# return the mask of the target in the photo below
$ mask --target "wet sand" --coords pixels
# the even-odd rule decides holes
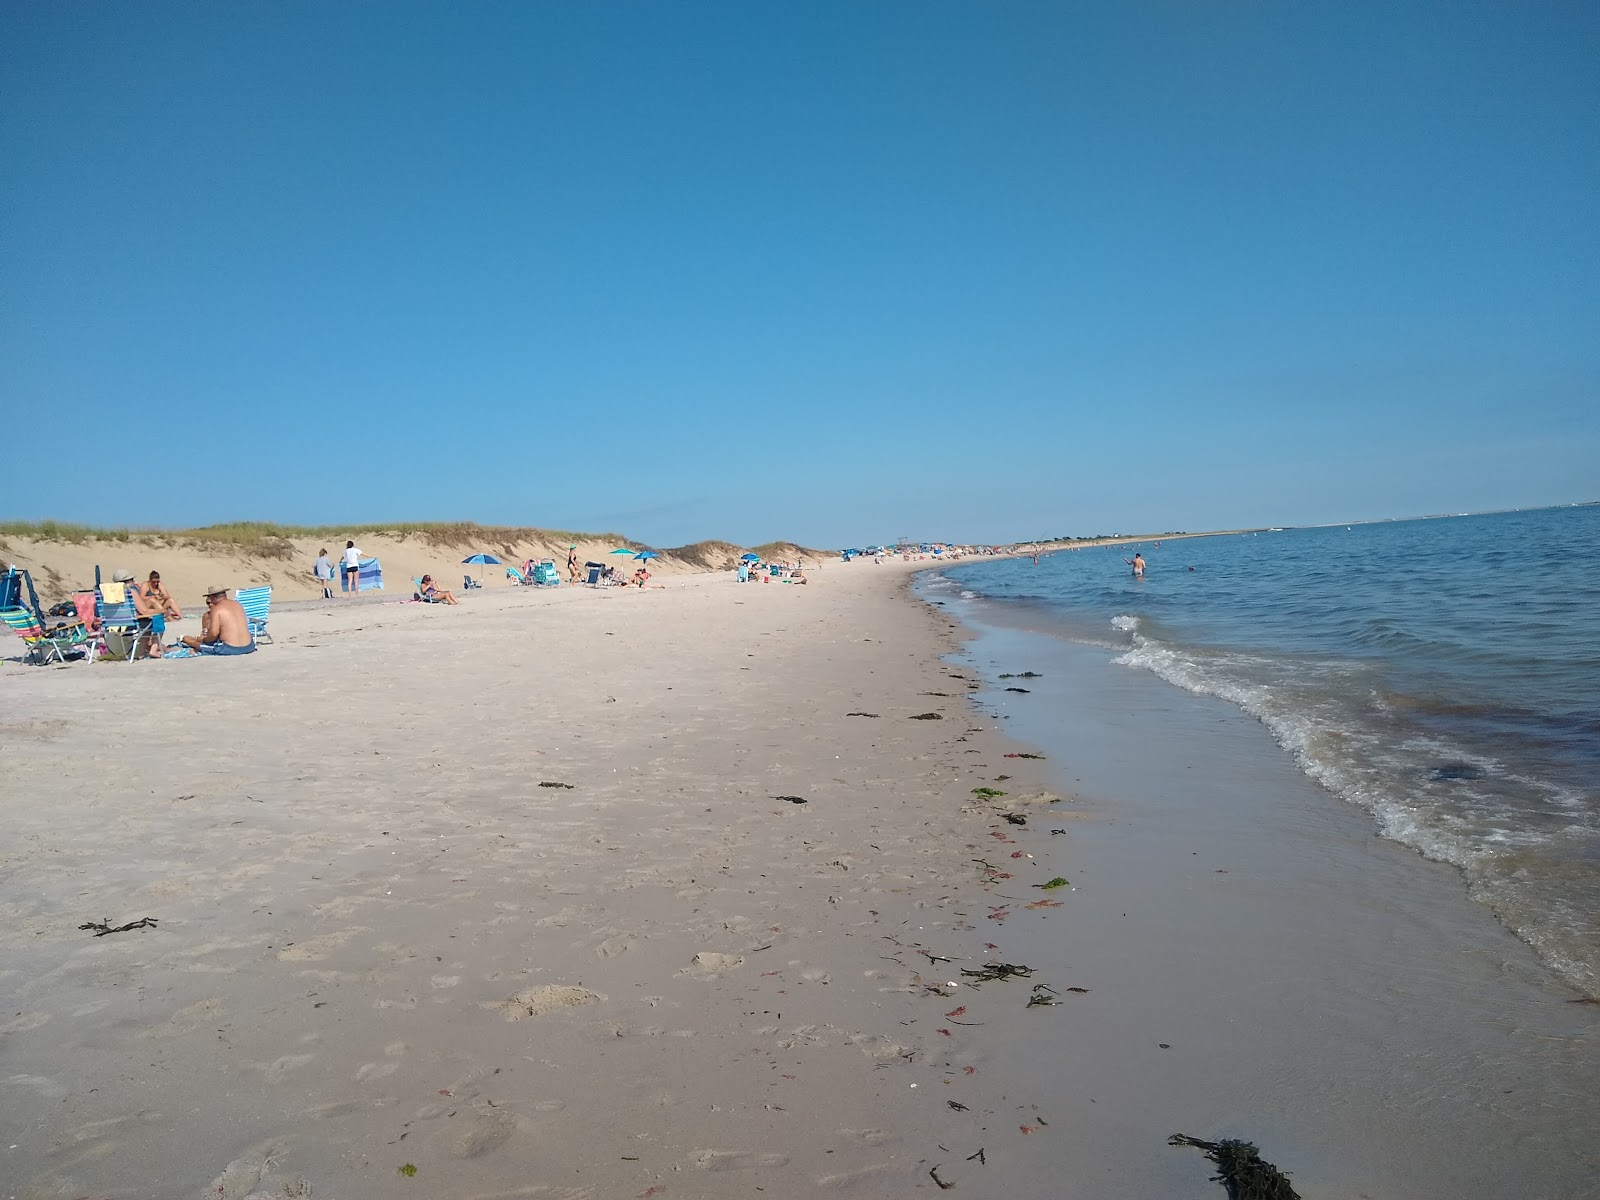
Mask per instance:
[[[1009,1038],[989,1065],[1035,1102],[1072,1114],[1052,1152],[1116,1196],[1214,1197],[1199,1151],[1165,1147],[1168,1134],[1253,1140],[1307,1198],[1518,1196],[1563,1200],[1600,1195],[1600,1012],[1553,974],[1483,906],[1469,900],[1458,872],[1377,836],[1371,818],[1307,778],[1260,724],[1226,702],[1177,690],[1146,672],[1111,663],[1114,652],[983,621],[989,606],[947,604],[983,631],[961,658],[990,677],[980,703],[1013,734],[1050,752],[1058,788],[1073,790],[1081,816],[1045,847],[1046,870],[1073,880],[1065,911],[1050,921],[1008,919],[998,941],[1006,957],[1032,964],[1054,982],[1084,987],[1035,1039]],[[1040,1194],[1052,1181],[1033,1162],[1023,1194]],[[1006,681],[996,676],[1027,670],[1042,678]]]

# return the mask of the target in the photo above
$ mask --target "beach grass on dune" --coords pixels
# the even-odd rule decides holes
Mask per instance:
[[[288,525],[266,522],[241,521],[194,528],[156,528],[98,527],[50,520],[0,522],[0,534],[37,540],[80,544],[98,541],[159,545],[179,542],[228,548],[282,558],[293,555],[292,539],[335,539],[366,535],[416,536],[431,545],[480,545],[500,548],[529,541],[610,541],[626,545],[633,544],[614,532],[591,533],[530,527],[481,526],[473,522],[406,522],[308,526]]]

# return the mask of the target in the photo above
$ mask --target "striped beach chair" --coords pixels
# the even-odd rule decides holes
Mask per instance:
[[[126,643],[125,660],[133,661],[143,634],[151,632],[152,618],[137,613],[130,589],[118,584],[105,584],[96,592],[96,611],[100,624],[101,638],[110,653],[111,647],[108,635],[115,631]],[[120,649],[115,656],[122,656]]]
[[[45,666],[54,661],[66,663],[66,652],[82,648],[87,635],[80,625],[73,633],[52,634],[44,628],[33,614],[18,606],[0,610],[0,620],[22,638],[27,648],[25,658]]]
[[[271,644],[273,640],[267,629],[272,589],[269,585],[255,588],[239,589],[235,594],[235,598],[245,613],[251,638],[259,644]]]

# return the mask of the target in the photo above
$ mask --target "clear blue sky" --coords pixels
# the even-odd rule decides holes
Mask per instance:
[[[997,540],[1055,533],[1287,524],[1600,498],[1600,15],[1594,3],[748,3],[319,3],[8,5],[0,21],[0,389],[6,411],[0,515],[120,524],[437,519],[615,529],[662,546],[705,537],[841,545],[901,535]]]

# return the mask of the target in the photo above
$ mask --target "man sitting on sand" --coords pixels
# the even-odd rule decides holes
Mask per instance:
[[[200,637],[185,637],[181,641],[192,650],[203,655],[239,655],[255,652],[256,646],[250,634],[246,614],[237,601],[229,597],[227,586],[212,586],[207,589],[206,596],[207,611],[202,619],[202,632]]]

